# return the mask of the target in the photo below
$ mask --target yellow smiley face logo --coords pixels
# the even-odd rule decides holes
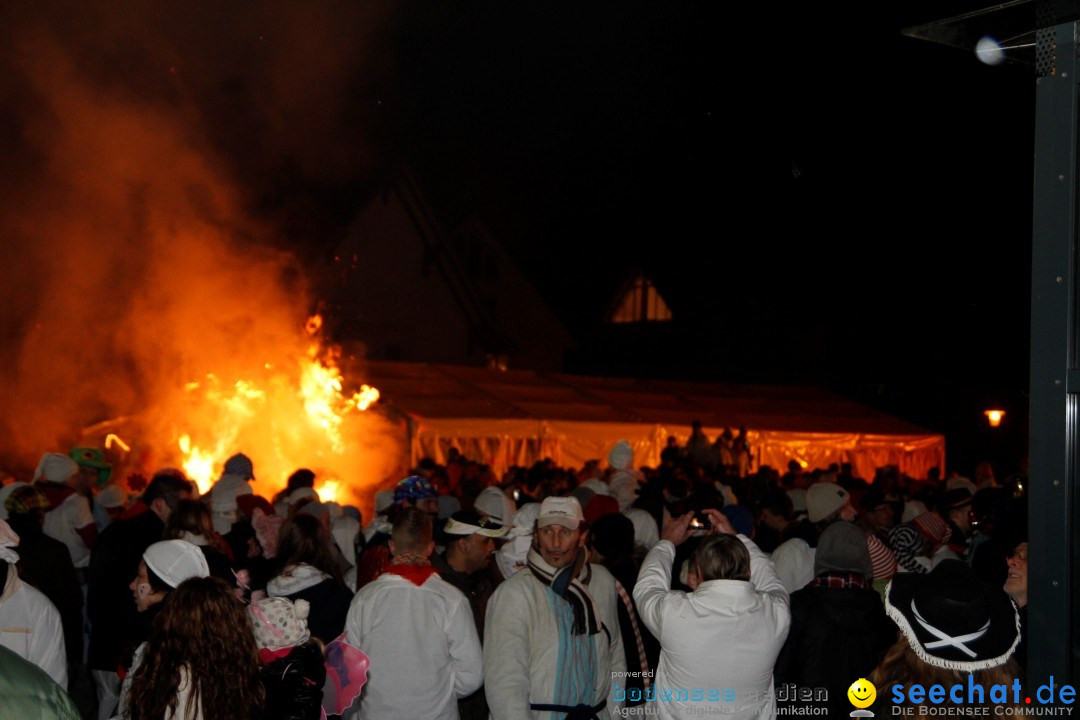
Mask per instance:
[[[876,698],[876,687],[864,678],[860,678],[849,687],[847,695],[849,700],[853,706],[860,709],[864,709],[873,704]]]

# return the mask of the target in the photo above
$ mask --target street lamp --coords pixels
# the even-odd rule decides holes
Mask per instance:
[[[1006,413],[1004,410],[998,409],[989,409],[984,411],[984,415],[987,417],[990,427],[995,428],[999,427]]]

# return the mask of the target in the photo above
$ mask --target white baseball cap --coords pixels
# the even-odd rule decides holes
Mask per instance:
[[[573,530],[577,530],[584,521],[584,517],[579,501],[573,496],[567,497],[548,497],[541,504],[536,527],[541,528],[551,524],[558,524]]]

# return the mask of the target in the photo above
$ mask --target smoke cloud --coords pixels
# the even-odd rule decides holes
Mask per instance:
[[[226,438],[267,468],[275,486],[300,463],[321,468],[352,484],[382,481],[398,463],[393,428],[370,413],[349,419],[342,429],[349,450],[334,455],[302,432],[283,440],[287,416],[305,411],[289,380],[312,343],[302,328],[316,302],[297,235],[310,230],[309,247],[326,251],[335,239],[313,189],[355,184],[381,162],[365,129],[376,124],[363,109],[380,71],[363,72],[387,18],[357,4],[234,3],[206,5],[131,2],[0,6],[0,236],[0,342],[0,428],[5,466],[26,468],[43,452],[68,448],[83,427],[126,417],[157,464],[175,460],[175,436],[186,432],[205,448]],[[238,380],[256,384],[265,396],[251,407],[247,425],[207,403],[206,391],[227,394]]]

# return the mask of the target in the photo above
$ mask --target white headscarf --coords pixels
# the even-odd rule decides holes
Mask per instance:
[[[42,479],[49,482],[64,483],[80,471],[76,462],[66,455],[55,453],[46,453],[40,460],[32,479],[34,483]]]
[[[625,440],[619,440],[609,452],[608,459],[609,463],[614,470],[632,470],[634,454],[632,446]]]

